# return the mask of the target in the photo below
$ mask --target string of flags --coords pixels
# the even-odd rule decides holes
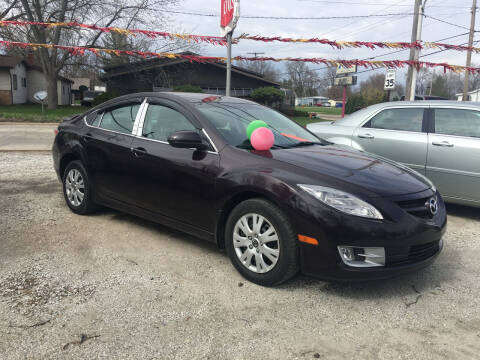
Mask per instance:
[[[206,36],[155,31],[151,30],[133,29],[127,29],[115,27],[102,27],[91,24],[84,24],[76,22],[48,22],[26,21],[12,21],[0,20],[0,27],[19,26],[25,27],[32,26],[37,26],[47,28],[64,27],[86,29],[98,31],[105,33],[109,33],[113,32],[125,35],[132,35],[134,36],[140,34],[144,35],[150,38],[166,38],[172,40],[178,39],[187,41],[200,42],[204,42],[215,45],[227,46],[227,41],[224,37],[216,36]]]
[[[406,49],[415,48],[419,50],[426,49],[440,49],[462,51],[472,51],[476,53],[480,53],[480,47],[472,47],[461,45],[456,45],[434,42],[378,42],[356,41],[341,41],[316,38],[292,38],[276,36],[271,37],[243,34],[233,39],[233,43],[237,43],[242,40],[248,40],[266,42],[301,43],[313,43],[327,45],[337,49],[365,47],[371,49]],[[140,29],[128,29],[116,27],[103,27],[91,24],[84,24],[76,22],[48,22],[26,21],[14,21],[0,20],[0,27],[19,26],[25,27],[32,26],[38,26],[46,28],[64,27],[86,29],[108,33],[112,32],[122,34],[129,36],[144,35],[150,38],[164,38],[172,40],[177,39],[196,42],[198,43],[203,42],[215,45],[226,46],[227,42],[226,38],[218,36],[205,36],[199,35],[174,33]]]
[[[238,56],[231,59],[234,61],[266,61],[281,62],[285,61],[304,62],[334,66],[342,65],[348,67],[355,65],[366,68],[380,68],[384,67],[391,68],[402,68],[408,66],[414,66],[418,69],[423,68],[441,68],[445,71],[452,71],[458,73],[467,71],[473,74],[480,74],[480,68],[452,65],[445,63],[437,63],[420,61],[398,60],[345,60],[318,58],[307,58],[285,57],[281,58],[267,57],[246,57]],[[36,50],[43,48],[50,49],[57,49],[68,52],[75,56],[80,56],[89,53],[96,55],[106,54],[120,56],[124,55],[137,56],[145,58],[157,58],[184,59],[193,62],[205,63],[212,62],[225,62],[227,58],[221,57],[193,55],[163,52],[158,53],[129,50],[120,50],[101,48],[70,46],[50,44],[31,43],[0,40],[0,47],[7,48],[15,47],[26,48],[30,48]]]

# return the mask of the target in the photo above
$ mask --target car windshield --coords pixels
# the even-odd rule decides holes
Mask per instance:
[[[197,109],[212,123],[228,143],[239,148],[252,149],[251,145],[246,132],[247,127],[252,121],[259,120],[266,122],[274,134],[275,139],[274,148],[285,148],[303,146],[307,146],[315,144],[325,145],[329,143],[319,138],[312,134],[296,123],[278,112],[261,105],[248,103],[231,103],[210,102],[196,104]]]

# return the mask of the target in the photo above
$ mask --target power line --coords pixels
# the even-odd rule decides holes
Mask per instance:
[[[335,4],[357,5],[372,6],[382,6],[389,5],[391,4],[385,3],[371,3],[355,2],[339,1],[335,1]],[[427,7],[432,8],[432,7],[439,8],[463,8],[470,9],[470,7],[468,6],[460,6],[440,5],[430,5]],[[332,4],[332,0],[298,0],[296,1],[302,2],[306,2],[323,3]],[[400,4],[398,5],[394,5],[396,6],[411,7],[411,5],[404,4]]]
[[[362,15],[340,16],[309,17],[287,17],[277,16],[279,17],[271,16],[256,16],[242,15],[242,19],[260,19],[283,20],[336,20],[341,19],[364,18],[379,17],[402,16],[408,16],[415,15],[412,13],[391,13],[387,14],[380,14]],[[219,14],[205,13],[182,11],[166,10],[162,10],[162,12],[196,16],[211,17],[219,17]]]
[[[343,29],[351,25],[357,24],[356,23],[356,21],[352,21],[354,22],[350,22],[347,24],[343,24],[340,26],[318,35],[318,37],[321,37],[336,31],[340,29]],[[370,15],[375,15],[383,12],[389,9],[395,5],[401,3],[402,1],[403,0],[398,0],[398,1],[385,7],[383,7],[380,9],[369,14]]]
[[[468,30],[470,30],[469,28],[456,24],[440,19],[434,17],[429,15],[423,15],[427,18],[429,18],[437,21],[440,22],[456,27]],[[475,30],[475,32],[479,32],[477,31]]]

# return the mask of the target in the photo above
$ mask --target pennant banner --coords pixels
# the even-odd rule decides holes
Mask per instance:
[[[172,40],[179,39],[187,41],[200,42],[204,42],[216,45],[226,46],[227,42],[224,37],[212,36],[205,36],[154,31],[150,30],[132,29],[126,29],[115,27],[100,27],[96,25],[87,24],[83,24],[75,22],[44,22],[22,21],[8,21],[0,20],[0,27],[15,26],[38,26],[47,28],[60,27],[71,27],[80,28],[98,31],[106,33],[114,32],[126,35],[134,35],[141,34],[151,38],[166,38]]]
[[[339,41],[316,38],[294,38],[276,37],[250,36],[247,33],[233,39],[233,43],[237,43],[241,40],[249,40],[267,42],[302,43],[314,43],[331,46],[337,49],[366,47],[372,49],[383,48],[394,49],[405,49],[416,48],[420,50],[426,48],[444,49],[448,50],[465,51],[471,50],[476,53],[480,53],[480,48],[432,42],[417,42],[413,43],[405,42],[377,42],[355,41]],[[47,28],[58,27],[71,27],[87,29],[108,33],[113,32],[133,36],[141,34],[151,38],[164,38],[172,40],[179,39],[187,41],[199,42],[203,42],[215,45],[227,46],[227,40],[223,37],[173,33],[138,29],[127,29],[115,27],[102,27],[90,24],[84,24],[76,22],[45,22],[23,21],[10,21],[0,20],[0,27],[15,26],[39,26]]]
[[[418,69],[423,68],[443,68],[444,72],[451,71],[459,73],[467,71],[474,74],[480,74],[480,68],[452,65],[445,63],[436,63],[419,61],[399,60],[336,60],[320,58],[296,58],[288,57],[284,58],[262,57],[246,57],[238,56],[231,59],[237,61],[243,60],[248,61],[266,61],[281,62],[285,61],[304,62],[333,66],[342,65],[349,67],[355,65],[372,69],[385,67],[392,68],[402,68],[408,66],[413,66]],[[97,55],[107,54],[120,56],[122,55],[139,56],[145,58],[160,58],[183,59],[193,62],[205,63],[210,62],[226,62],[226,57],[201,56],[197,55],[188,55],[164,52],[160,53],[110,49],[68,46],[49,44],[27,43],[22,42],[0,41],[0,47],[9,48],[13,47],[28,48],[35,50],[42,48],[51,49],[59,49],[70,53],[75,56],[82,55],[88,52]]]

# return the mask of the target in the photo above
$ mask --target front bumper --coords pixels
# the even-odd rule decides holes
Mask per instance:
[[[373,205],[389,216],[383,221],[365,219],[346,215],[339,212],[314,203],[302,208],[307,209],[300,214],[291,214],[298,233],[318,239],[318,246],[299,242],[301,269],[304,274],[325,280],[348,281],[382,279],[392,277],[424,268],[431,264],[442,250],[444,244],[442,238],[446,230],[447,220],[445,206],[438,192],[438,213],[429,219],[420,218],[406,212],[389,199],[382,199]],[[370,247],[385,247],[385,266],[371,267],[353,267],[347,265],[341,260],[337,246]],[[414,196],[430,196],[428,192]]]

